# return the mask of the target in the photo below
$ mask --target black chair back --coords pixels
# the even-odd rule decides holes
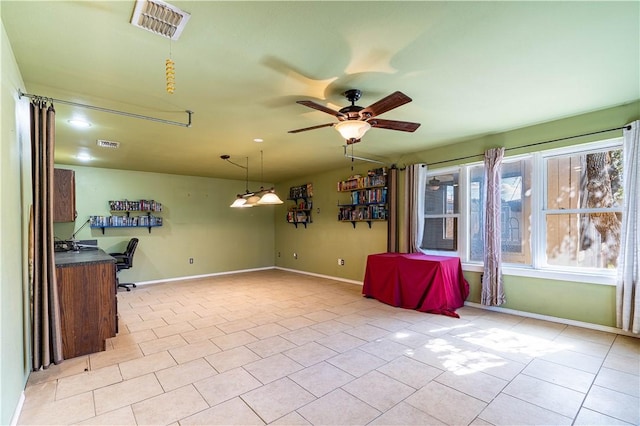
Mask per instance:
[[[138,244],[138,238],[132,238],[129,242],[126,249],[124,254],[125,254],[129,268],[131,268],[133,264],[133,260],[134,254]]]

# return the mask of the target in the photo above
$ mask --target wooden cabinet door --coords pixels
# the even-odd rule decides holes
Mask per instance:
[[[54,190],[53,213],[53,222],[73,222],[76,217],[75,194],[75,174],[74,170],[60,169],[55,168],[54,171]]]
[[[105,339],[115,336],[116,301],[115,294],[115,278],[114,263],[87,264],[67,267],[57,267],[57,284],[59,292],[63,346],[63,355],[65,359],[105,350]]]

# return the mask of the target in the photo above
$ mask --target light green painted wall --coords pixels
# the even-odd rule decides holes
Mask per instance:
[[[24,182],[23,175],[27,180],[30,175],[29,165],[23,160],[28,157],[28,139],[24,141],[24,122],[20,124],[19,119],[26,119],[28,124],[28,101],[18,101],[18,88],[25,88],[2,23],[1,38],[1,67],[2,83],[0,117],[1,122],[0,141],[0,424],[9,424],[15,411],[30,370],[28,338],[28,310],[26,252],[25,242],[27,229],[28,212],[29,198],[22,196],[21,188],[30,186],[30,181]]]
[[[276,258],[276,264],[282,267],[359,281],[363,280],[367,254],[386,251],[386,224],[377,222],[371,230],[361,223],[354,231],[350,224],[337,223],[337,201],[336,182],[345,179],[351,172],[347,166],[343,169],[312,176],[306,176],[280,183],[275,187],[284,197],[288,192],[288,187],[310,182],[314,184],[314,209],[320,206],[320,214],[314,213],[314,223],[309,225],[308,229],[297,228],[285,222],[286,206],[280,206],[276,212],[275,222],[276,236],[276,252],[281,252],[281,257]],[[420,162],[429,163],[476,155],[473,159],[451,161],[434,168],[481,160],[485,149],[501,146],[508,148],[535,143],[622,126],[640,118],[640,100],[633,103],[600,111],[464,141],[451,145],[389,159],[389,164],[395,163],[401,166]],[[615,326],[615,287],[611,286],[511,276],[504,276],[507,303],[502,307],[522,311],[613,327]],[[541,147],[507,151],[507,155],[521,154],[533,150],[547,149],[621,136],[621,130],[609,133],[579,138],[545,145]],[[479,273],[465,272],[471,290],[468,301],[480,303],[480,286]],[[376,168],[375,164],[357,163],[356,172],[363,173],[369,168]],[[347,259],[344,267],[337,266],[338,257]],[[293,259],[292,252],[300,254],[298,260]],[[403,181],[404,173],[400,172],[399,181]]]
[[[337,193],[337,181],[345,180],[352,174],[365,174],[368,169],[376,167],[361,164],[352,172],[349,163],[346,159],[344,168],[312,176],[303,176],[294,180],[279,183],[275,188],[285,204],[277,206],[275,219],[276,245],[276,266],[352,280],[363,281],[367,254],[386,252],[387,222],[372,222],[371,230],[366,223],[357,223],[355,230],[350,223],[337,222],[339,199],[344,203],[348,202],[349,197],[348,193]],[[295,202],[284,200],[289,195],[289,187],[301,185],[312,182],[314,190],[312,223],[305,228],[301,225],[295,226],[286,222],[286,214],[289,207],[293,206]],[[345,266],[338,266],[337,261],[338,257],[345,260]],[[297,261],[293,256],[294,252],[298,254]]]
[[[88,225],[77,234],[76,239],[97,239],[100,247],[109,253],[123,251],[130,238],[137,237],[140,241],[134,257],[134,267],[120,272],[121,282],[150,281],[264,267],[272,267],[274,263],[274,250],[273,207],[267,206],[239,209],[228,208],[237,193],[242,191],[246,183],[240,181],[87,167],[69,166],[57,163],[56,167],[74,170],[76,183],[76,208],[79,215],[74,223],[60,223],[55,225],[55,236],[61,239],[67,239],[92,215],[110,215],[108,200],[127,200],[153,199],[163,204],[163,227],[152,228],[150,233],[147,228],[107,228],[103,235],[101,229],[91,229]],[[194,258],[194,264],[189,264],[188,258]]]

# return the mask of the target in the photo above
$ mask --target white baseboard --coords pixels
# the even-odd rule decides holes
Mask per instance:
[[[466,306],[503,313],[552,322],[600,331],[633,337],[640,338],[639,335],[624,331],[620,329],[613,327],[562,318],[539,314],[516,310],[492,306],[486,306],[478,303],[466,301],[464,306]]]
[[[173,278],[136,282],[136,286],[143,286],[151,284],[155,284],[164,283],[187,280],[206,278],[210,277],[227,275],[250,272],[260,271],[265,270],[275,269],[274,265],[273,266],[265,267],[248,269],[228,271],[206,274],[190,276],[186,276]]]
[[[364,284],[360,281],[353,280],[337,277],[303,271],[293,269],[278,267],[274,267],[274,269],[292,272],[307,275],[338,281],[354,284],[362,286]]]
[[[22,391],[17,405],[14,411],[10,424],[12,426],[16,426],[22,410],[25,400],[25,395],[24,391]]]

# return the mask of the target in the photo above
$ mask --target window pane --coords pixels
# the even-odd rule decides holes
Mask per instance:
[[[603,151],[587,154],[578,154],[569,156],[551,157],[546,160],[547,176],[547,191],[546,206],[548,210],[613,207],[621,206],[623,202],[622,179],[622,149],[613,151]]]
[[[506,263],[531,264],[530,237],[531,195],[531,160],[528,158],[515,161],[505,162],[502,167],[501,184],[501,232],[502,260]],[[470,168],[470,220],[469,224],[470,246],[470,261],[483,261],[484,239],[483,232],[485,207],[482,196],[484,166],[480,165]]]
[[[427,186],[425,192],[425,214],[430,215],[455,214],[459,214],[458,189],[458,183],[459,173],[452,174],[433,176],[427,179]]]
[[[621,149],[552,157],[546,159],[546,173],[547,187],[546,210],[574,209],[574,214],[565,214],[553,212],[546,214],[546,255],[548,265],[599,268],[616,268],[619,249],[621,218],[620,207],[623,202],[622,177],[623,169]],[[610,208],[610,212],[593,212],[575,213],[578,210]]]
[[[431,176],[427,180],[427,185],[425,189],[425,212],[424,233],[421,248],[429,250],[457,250],[458,222],[456,217],[459,213],[459,173],[453,173]]]
[[[546,214],[546,233],[547,237],[546,246],[547,264],[557,266],[595,268],[615,268],[619,247],[619,225],[621,218],[621,214],[613,212],[609,213],[587,214]],[[602,232],[597,229],[596,223],[602,224],[609,223],[610,232]]]
[[[457,218],[426,218],[424,224],[424,233],[421,247],[425,249],[436,250],[453,251],[457,250]]]

